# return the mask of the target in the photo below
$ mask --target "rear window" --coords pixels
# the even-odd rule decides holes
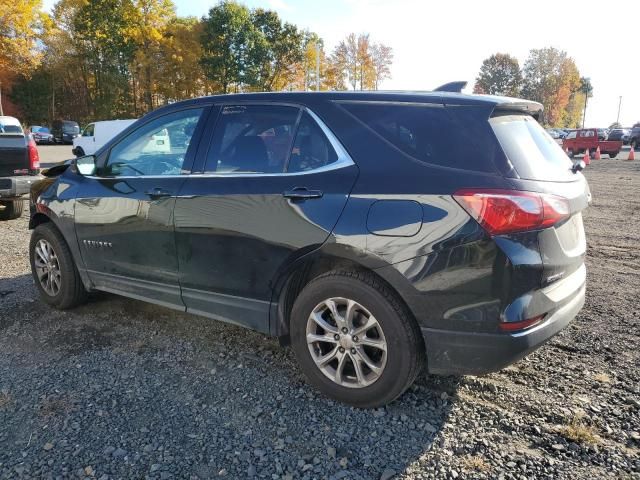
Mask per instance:
[[[420,105],[395,103],[341,102],[342,107],[403,153],[425,163],[452,168],[485,172],[495,172],[497,161],[502,155],[489,126],[487,120],[488,114],[478,109],[470,108],[446,108],[440,104],[424,104]]]
[[[17,125],[1,125],[0,123],[0,134],[22,134],[23,132],[21,127]]]
[[[490,123],[507,157],[517,171],[519,176],[524,179],[550,181],[562,181],[571,180],[575,177],[571,172],[572,163],[559,145],[539,124],[534,118],[524,115],[502,115],[490,119]]]

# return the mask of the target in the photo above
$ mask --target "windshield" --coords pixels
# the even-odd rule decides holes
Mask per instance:
[[[32,132],[37,133],[50,133],[49,129],[46,127],[33,127],[32,130]]]
[[[79,133],[80,129],[77,123],[73,122],[64,122],[62,128],[63,132],[66,133]]]
[[[572,163],[559,145],[539,124],[534,118],[524,115],[504,115],[491,118],[490,123],[507,157],[518,173],[521,178],[533,180],[560,181],[573,180],[574,176],[571,172]]]

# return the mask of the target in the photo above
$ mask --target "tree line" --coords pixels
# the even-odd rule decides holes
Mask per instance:
[[[41,0],[22,0],[16,5],[0,2],[0,81],[6,96],[25,123],[49,123],[56,118],[67,118],[85,122],[104,119],[138,117],[158,106],[188,98],[219,93],[290,90],[316,90],[377,89],[384,80],[390,78],[393,53],[389,46],[374,42],[368,34],[349,34],[329,53],[319,35],[282,20],[275,11],[259,8],[251,9],[232,0],[220,1],[202,18],[178,16],[172,0],[58,0],[50,14],[42,11]]]
[[[593,94],[593,88],[589,79],[581,76],[575,61],[565,52],[551,47],[531,50],[522,68],[517,59],[508,54],[497,53],[484,60],[475,84],[474,92],[525,98],[542,103],[544,107],[543,123],[550,127],[559,127],[576,128],[581,126],[586,113],[587,101]]]

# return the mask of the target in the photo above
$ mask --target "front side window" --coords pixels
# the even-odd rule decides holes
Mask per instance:
[[[566,139],[575,139],[577,134],[577,132],[573,131],[566,136]]]
[[[104,171],[105,176],[177,175],[183,173],[182,169],[190,142],[203,111],[202,108],[179,111],[157,118],[145,124],[132,132],[111,149]]]
[[[206,166],[206,172],[225,173],[283,173],[291,148],[295,129],[300,111],[299,108],[286,106],[256,105],[243,106],[227,106],[222,109],[216,125],[211,147],[209,151]]]
[[[82,136],[89,137],[93,136],[94,134],[94,124],[90,124],[86,126],[82,133]]]

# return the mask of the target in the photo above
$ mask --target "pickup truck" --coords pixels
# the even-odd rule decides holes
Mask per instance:
[[[590,156],[595,155],[596,150],[599,146],[601,154],[608,154],[610,158],[615,158],[622,148],[623,142],[619,141],[600,140],[598,129],[595,128],[591,129],[580,129],[569,133],[563,140],[562,146],[568,153],[571,157],[581,154],[588,150]]]
[[[12,117],[0,116],[0,220],[11,220],[22,216],[24,203],[22,196],[29,193],[31,185],[36,181],[42,178],[40,171],[39,156],[35,142],[30,134],[24,132],[19,121]]]

